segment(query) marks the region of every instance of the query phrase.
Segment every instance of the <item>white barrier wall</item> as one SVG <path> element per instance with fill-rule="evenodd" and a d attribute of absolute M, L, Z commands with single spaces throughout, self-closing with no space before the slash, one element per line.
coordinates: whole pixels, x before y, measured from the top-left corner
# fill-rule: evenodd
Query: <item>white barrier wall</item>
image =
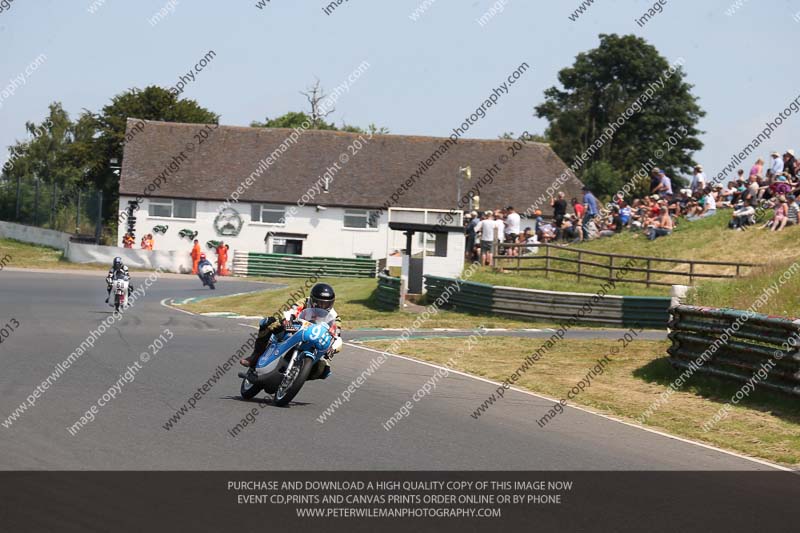
<path fill-rule="evenodd" d="M 98 263 L 110 265 L 115 257 L 119 256 L 129 268 L 155 269 L 160 268 L 165 271 L 177 273 L 191 273 L 192 265 L 190 256 L 184 252 L 171 251 L 131 249 L 74 243 L 69 243 L 65 255 L 69 261 L 77 263 Z"/>
<path fill-rule="evenodd" d="M 0 221 L 0 237 L 7 238 L 23 242 L 46 246 L 63 250 L 67 248 L 70 238 L 70 234 L 52 230 L 18 224 L 4 221 Z"/>

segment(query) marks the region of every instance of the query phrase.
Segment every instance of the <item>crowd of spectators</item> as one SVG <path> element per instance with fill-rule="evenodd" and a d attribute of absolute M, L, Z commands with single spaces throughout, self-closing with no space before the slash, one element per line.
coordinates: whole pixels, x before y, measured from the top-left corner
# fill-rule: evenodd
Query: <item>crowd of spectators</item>
<path fill-rule="evenodd" d="M 776 232 L 800 222 L 800 208 L 796 199 L 800 193 L 800 162 L 791 149 L 782 154 L 773 151 L 768 166 L 759 158 L 745 177 L 745 171 L 740 169 L 735 180 L 728 181 L 726 185 L 709 182 L 701 165 L 696 166 L 688 187 L 674 190 L 672 180 L 662 169 L 652 169 L 648 195 L 629 201 L 620 193 L 604 206 L 587 187 L 583 187 L 583 199 L 573 198 L 568 202 L 563 191 L 551 199 L 552 217 L 546 219 L 541 210 L 536 210 L 531 217 L 523 219 L 512 206 L 483 212 L 472 211 L 465 216 L 466 252 L 469 260 L 479 260 L 486 265 L 492 264 L 493 242 L 517 243 L 518 247 L 501 247 L 500 252 L 507 256 L 537 253 L 537 244 L 555 242 L 565 244 L 612 236 L 628 230 L 640 233 L 651 240 L 671 235 L 674 228 L 683 221 L 689 223 L 715 216 L 723 209 L 730 211 L 729 228 L 741 231 L 757 224 L 759 212 L 773 211 L 773 216 L 761 226 Z"/>

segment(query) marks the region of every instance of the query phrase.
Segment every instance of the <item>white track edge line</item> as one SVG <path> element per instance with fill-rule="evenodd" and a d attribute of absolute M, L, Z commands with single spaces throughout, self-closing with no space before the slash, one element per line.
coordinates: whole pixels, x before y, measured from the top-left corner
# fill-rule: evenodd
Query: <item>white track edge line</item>
<path fill-rule="evenodd" d="M 172 300 L 169 298 L 164 298 L 164 299 L 160 301 L 161 305 L 169 309 L 176 310 L 189 315 L 194 316 L 202 316 L 195 313 L 167 304 L 167 300 Z"/>

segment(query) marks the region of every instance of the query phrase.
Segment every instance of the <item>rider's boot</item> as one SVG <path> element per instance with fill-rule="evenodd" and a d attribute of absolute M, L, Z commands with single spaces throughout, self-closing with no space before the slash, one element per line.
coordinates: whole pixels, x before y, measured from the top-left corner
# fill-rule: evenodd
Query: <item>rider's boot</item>
<path fill-rule="evenodd" d="M 257 363 L 259 356 L 264 353 L 270 341 L 272 334 L 270 327 L 275 321 L 271 316 L 269 320 L 262 320 L 259 329 L 259 333 L 254 344 L 253 353 L 248 357 L 242 358 L 240 361 L 240 365 L 254 369 Z"/>

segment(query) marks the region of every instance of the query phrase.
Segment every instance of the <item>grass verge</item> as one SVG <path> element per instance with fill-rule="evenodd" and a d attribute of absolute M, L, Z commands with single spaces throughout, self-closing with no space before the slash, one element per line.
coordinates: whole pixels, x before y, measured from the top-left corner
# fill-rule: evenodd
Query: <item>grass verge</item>
<path fill-rule="evenodd" d="M 54 269 L 66 269 L 95 270 L 108 269 L 108 265 L 72 263 L 64 259 L 62 250 L 22 242 L 14 240 L 0 238 L 0 260 L 6 257 L 11 258 L 3 262 L 5 267 L 21 268 Z"/>
<path fill-rule="evenodd" d="M 337 295 L 336 308 L 346 329 L 365 328 L 396 328 L 411 327 L 418 315 L 414 313 L 399 311 L 390 312 L 379 309 L 373 294 L 377 286 L 376 280 L 367 278 L 334 278 L 319 280 L 333 285 Z M 286 288 L 259 292 L 244 295 L 204 299 L 198 302 L 186 304 L 180 307 L 195 313 L 216 312 L 232 312 L 250 316 L 262 316 L 271 314 L 282 307 L 292 293 L 303 287 L 304 280 L 296 278 L 261 278 L 264 281 L 287 284 Z M 419 327 L 424 329 L 433 328 L 449 328 L 472 329 L 482 326 L 489 328 L 535 328 L 544 324 L 489 316 L 472 315 L 450 312 L 442 310 L 432 316 Z"/>
<path fill-rule="evenodd" d="M 676 435 L 796 468 L 800 466 L 800 403 L 797 399 L 767 391 L 757 391 L 732 408 L 728 417 L 706 432 L 701 428 L 739 389 L 740 385 L 696 374 L 687 385 L 673 394 L 669 401 L 647 419 L 646 425 Z M 666 357 L 667 341 L 635 341 L 611 359 L 603 374 L 593 379 L 592 384 L 571 402 L 633 422 L 659 397 L 680 374 L 671 367 Z M 558 343 L 516 383 L 520 387 L 555 398 L 561 398 L 584 377 L 602 356 L 621 346 L 617 341 L 594 340 L 590 341 L 565 340 Z M 482 337 L 475 346 L 457 359 L 457 369 L 500 382 L 507 378 L 538 345 L 515 338 Z M 449 338 L 410 340 L 400 348 L 400 354 L 436 363 L 443 364 L 456 352 L 464 348 L 465 339 Z M 393 341 L 369 341 L 368 345 L 378 349 L 387 349 Z M 530 413 L 534 421 L 545 415 L 546 411 Z M 465 404 L 463 409 L 471 411 L 478 407 L 479 401 L 474 404 Z M 502 402 L 491 409 L 503 409 Z"/>

